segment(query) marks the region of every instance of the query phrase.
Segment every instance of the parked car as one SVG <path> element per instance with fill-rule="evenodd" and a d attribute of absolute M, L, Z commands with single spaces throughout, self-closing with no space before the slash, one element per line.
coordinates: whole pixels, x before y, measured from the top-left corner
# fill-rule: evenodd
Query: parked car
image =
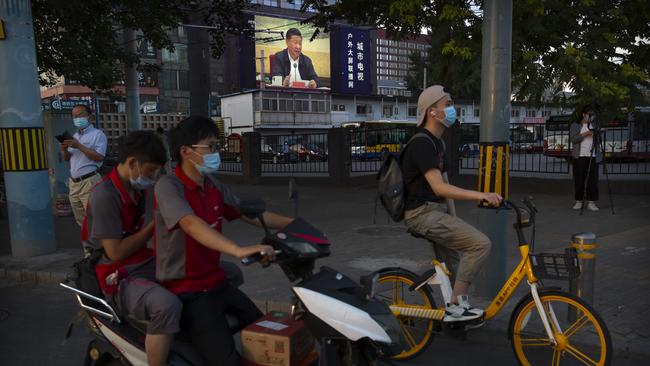
<path fill-rule="evenodd" d="M 459 158 L 467 158 L 477 156 L 479 155 L 479 144 L 477 143 L 465 143 L 467 144 L 463 144 L 459 145 L 458 154 Z"/>
<path fill-rule="evenodd" d="M 280 163 L 284 161 L 284 156 L 279 148 L 266 144 L 262 144 L 261 147 L 260 157 L 261 161 L 266 163 L 270 162 L 274 164 Z"/>

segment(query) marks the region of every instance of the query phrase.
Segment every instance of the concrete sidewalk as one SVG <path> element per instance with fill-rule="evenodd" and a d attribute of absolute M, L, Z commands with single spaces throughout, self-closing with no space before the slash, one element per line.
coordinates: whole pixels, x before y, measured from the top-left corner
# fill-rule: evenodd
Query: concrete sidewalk
<path fill-rule="evenodd" d="M 618 357 L 625 357 L 626 353 L 650 355 L 650 317 L 644 312 L 650 308 L 650 243 L 650 195 L 615 195 L 616 215 L 611 215 L 606 194 L 602 193 L 599 212 L 587 212 L 582 216 L 570 209 L 573 203 L 572 194 L 534 194 L 535 201 L 540 211 L 537 221 L 537 251 L 560 251 L 569 244 L 572 233 L 579 231 L 594 231 L 598 236 L 595 306 L 608 325 Z M 432 254 L 428 244 L 407 234 L 402 224 L 389 222 L 381 207 L 377 207 L 377 224 L 372 224 L 376 192 L 374 186 L 339 188 L 310 186 L 301 188 L 299 210 L 301 216 L 323 230 L 333 243 L 331 256 L 322 260 L 317 264 L 331 266 L 356 279 L 362 274 L 387 266 L 401 266 L 420 273 L 428 268 Z M 9 254 L 8 225 L 5 219 L 0 221 L 0 276 L 24 281 L 51 282 L 60 281 L 80 255 L 79 230 L 71 218 L 56 218 L 56 231 L 59 250 L 52 254 L 31 258 L 12 258 Z M 286 306 L 290 297 L 290 286 L 281 270 L 274 265 L 264 270 L 256 265 L 245 269 L 246 281 L 242 289 L 264 307 L 275 308 Z M 232 185 L 235 192 L 243 198 L 263 198 L 267 201 L 269 210 L 293 216 L 293 203 L 289 200 L 287 186 Z M 256 244 L 263 236 L 262 230 L 238 221 L 226 224 L 224 233 L 242 245 Z M 515 295 L 503 312 L 487 325 L 488 331 L 506 332 L 511 309 L 520 296 Z M 508 258 L 508 274 L 519 258 L 515 234 L 511 231 L 508 243 L 496 243 L 492 245 L 505 245 Z M 477 224 L 478 210 L 472 202 L 457 202 L 459 215 L 473 225 Z M 520 200 L 526 193 L 526 186 L 514 186 L 511 200 Z M 490 299 L 473 297 L 473 303 L 486 306 Z"/>

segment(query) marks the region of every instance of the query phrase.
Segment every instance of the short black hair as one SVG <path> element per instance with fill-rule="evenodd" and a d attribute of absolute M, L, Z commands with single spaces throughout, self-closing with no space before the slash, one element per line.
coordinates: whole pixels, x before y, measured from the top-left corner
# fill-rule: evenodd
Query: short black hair
<path fill-rule="evenodd" d="M 152 163 L 160 165 L 165 165 L 167 158 L 166 150 L 162 141 L 154 132 L 150 131 L 139 130 L 122 137 L 119 142 L 119 163 L 123 163 L 130 157 L 135 157 L 137 161 L 143 164 L 148 163 Z"/>
<path fill-rule="evenodd" d="M 592 104 L 584 104 L 580 109 L 576 109 L 575 114 L 575 118 L 573 118 L 574 123 L 578 124 L 582 124 L 583 116 L 586 113 L 592 112 L 594 109 Z"/>
<path fill-rule="evenodd" d="M 169 139 L 170 151 L 173 160 L 180 164 L 182 161 L 180 152 L 181 146 L 186 146 L 190 147 L 195 144 L 204 139 L 218 136 L 218 127 L 210 118 L 198 115 L 194 115 L 184 119 L 171 131 Z"/>
<path fill-rule="evenodd" d="M 298 36 L 302 37 L 300 30 L 296 28 L 290 28 L 286 33 L 286 38 L 287 40 L 291 38 L 293 36 Z"/>
<path fill-rule="evenodd" d="M 164 130 L 163 128 L 159 126 L 159 127 L 156 128 L 156 132 L 160 134 L 164 134 Z"/>

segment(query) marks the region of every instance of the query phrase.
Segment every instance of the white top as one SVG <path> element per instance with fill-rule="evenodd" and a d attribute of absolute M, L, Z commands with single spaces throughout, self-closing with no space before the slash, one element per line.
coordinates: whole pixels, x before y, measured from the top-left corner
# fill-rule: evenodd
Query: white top
<path fill-rule="evenodd" d="M 594 136 L 590 135 L 588 136 L 584 136 L 583 139 L 580 144 L 580 157 L 588 157 L 590 156 L 595 157 L 595 151 L 592 152 L 593 141 L 593 137 Z M 582 124 L 581 133 L 583 133 L 589 131 L 588 126 L 588 124 Z"/>
<path fill-rule="evenodd" d="M 294 60 L 291 56 L 291 55 L 288 49 L 287 51 L 290 63 L 290 83 L 294 82 L 295 81 L 302 81 L 302 79 L 299 70 L 299 58 Z"/>
<path fill-rule="evenodd" d="M 79 130 L 72 136 L 76 139 L 83 145 L 95 151 L 105 157 L 107 146 L 107 139 L 104 133 L 100 130 L 93 127 L 93 125 L 90 125 L 83 130 Z M 95 171 L 101 166 L 103 162 L 91 160 L 81 151 L 75 148 L 69 147 L 67 151 L 71 154 L 70 161 L 70 173 L 71 177 L 76 178 Z"/>

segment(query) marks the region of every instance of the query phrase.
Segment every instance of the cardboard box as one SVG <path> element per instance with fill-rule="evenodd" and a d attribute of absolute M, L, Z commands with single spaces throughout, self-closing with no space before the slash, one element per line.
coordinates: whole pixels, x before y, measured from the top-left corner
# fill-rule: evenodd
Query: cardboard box
<path fill-rule="evenodd" d="M 302 321 L 295 321 L 289 314 L 282 312 L 271 312 L 241 331 L 242 350 L 244 361 L 250 362 L 242 362 L 249 365 L 280 366 L 300 366 L 300 363 L 310 355 L 314 349 L 314 340 Z"/>

